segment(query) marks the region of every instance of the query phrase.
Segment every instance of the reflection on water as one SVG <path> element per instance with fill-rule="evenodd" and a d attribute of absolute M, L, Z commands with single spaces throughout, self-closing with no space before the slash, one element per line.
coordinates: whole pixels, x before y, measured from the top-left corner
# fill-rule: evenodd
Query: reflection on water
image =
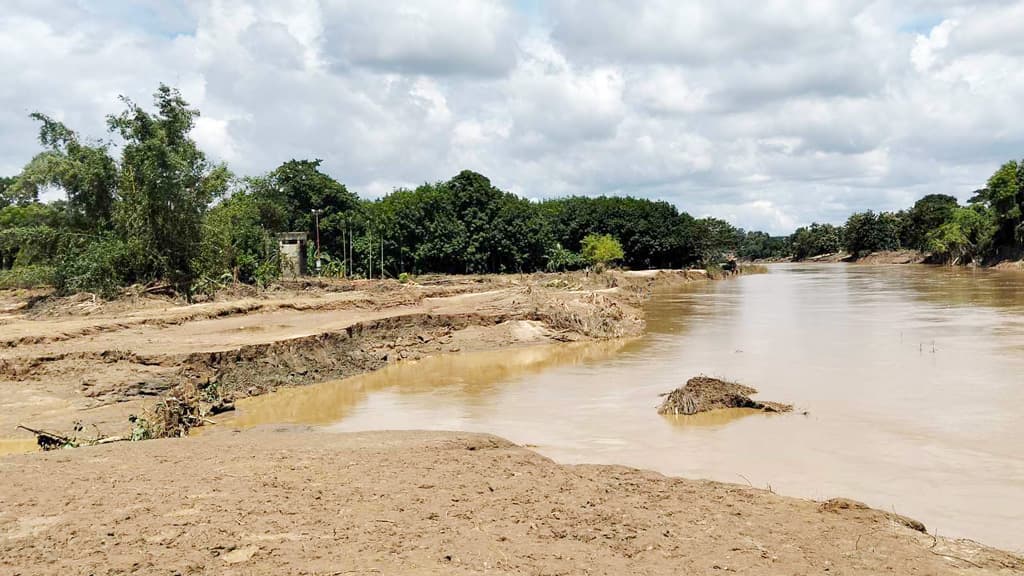
<path fill-rule="evenodd" d="M 674 425 L 682 428 L 691 427 L 719 427 L 732 423 L 739 419 L 754 415 L 764 415 L 763 411 L 751 408 L 727 408 L 689 415 L 662 415 L 664 419 Z"/>
<path fill-rule="evenodd" d="M 648 335 L 609 347 L 587 345 L 449 356 L 394 366 L 383 372 L 312 388 L 292 390 L 240 405 L 240 417 L 251 423 L 275 421 L 329 423 L 334 430 L 401 429 L 443 429 L 489 432 L 526 444 L 563 463 L 614 463 L 654 469 L 667 474 L 773 486 L 776 492 L 815 499 L 846 496 L 917 518 L 944 535 L 969 537 L 1009 549 L 1024 550 L 1024 417 L 1024 274 L 916 266 L 779 265 L 768 274 L 692 285 L 654 297 L 648 308 Z M 760 389 L 760 398 L 796 404 L 795 414 L 711 414 L 685 420 L 658 416 L 659 396 L 699 373 L 734 380 Z"/>
<path fill-rule="evenodd" d="M 238 416 L 232 421 L 233 425 L 245 427 L 269 423 L 327 424 L 340 420 L 371 393 L 393 387 L 397 393 L 441 397 L 470 405 L 488 402 L 502 382 L 542 371 L 555 366 L 574 365 L 607 359 L 625 346 L 628 340 L 604 342 L 587 342 L 517 348 L 494 351 L 434 356 L 415 361 L 392 364 L 381 370 L 338 381 L 332 381 L 301 388 L 285 388 L 268 395 L 240 400 L 238 404 Z"/>

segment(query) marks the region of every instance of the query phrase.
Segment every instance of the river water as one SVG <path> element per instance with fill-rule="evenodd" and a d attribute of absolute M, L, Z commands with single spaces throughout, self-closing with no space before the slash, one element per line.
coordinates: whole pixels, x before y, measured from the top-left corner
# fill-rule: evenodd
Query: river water
<path fill-rule="evenodd" d="M 610 463 L 653 469 L 666 474 L 767 487 L 781 494 L 817 499 L 845 496 L 919 519 L 940 535 L 970 538 L 1018 552 L 1024 548 L 1024 274 L 908 266 L 824 265 L 773 265 L 768 274 L 695 284 L 653 297 L 647 309 L 648 334 L 633 341 L 552 346 L 487 353 L 450 355 L 394 365 L 380 372 L 257 398 L 240 404 L 239 423 L 292 422 L 323 424 L 339 431 L 382 429 L 430 429 L 490 432 L 529 446 L 562 463 Z M 730 411 L 691 417 L 664 417 L 655 413 L 661 395 L 699 373 L 729 379 L 758 388 L 758 398 L 796 404 L 797 413 L 782 415 Z"/>

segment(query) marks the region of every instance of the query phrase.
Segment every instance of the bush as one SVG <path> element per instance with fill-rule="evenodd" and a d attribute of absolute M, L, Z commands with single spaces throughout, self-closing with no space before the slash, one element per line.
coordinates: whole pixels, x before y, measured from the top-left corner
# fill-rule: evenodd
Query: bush
<path fill-rule="evenodd" d="M 0 270 L 0 289 L 25 288 L 32 288 L 50 286 L 54 285 L 55 273 L 55 268 L 51 266 L 39 265 L 31 265 L 14 268 L 9 270 Z"/>
<path fill-rule="evenodd" d="M 119 288 L 128 284 L 134 279 L 132 271 L 137 269 L 132 257 L 132 246 L 116 237 L 107 236 L 96 239 L 76 239 L 71 241 L 61 251 L 55 277 L 57 288 L 64 293 L 87 292 L 98 294 L 104 297 L 111 297 L 116 294 Z"/>
<path fill-rule="evenodd" d="M 609 235 L 603 235 L 589 234 L 583 240 L 581 244 L 581 249 L 583 259 L 590 264 L 606 266 L 612 262 L 620 260 L 624 258 L 624 252 L 622 247 L 618 240 Z"/>
<path fill-rule="evenodd" d="M 546 257 L 547 261 L 546 266 L 547 271 L 552 272 L 571 270 L 575 270 L 581 268 L 585 263 L 581 255 L 564 248 L 561 244 L 556 244 L 546 252 Z"/>

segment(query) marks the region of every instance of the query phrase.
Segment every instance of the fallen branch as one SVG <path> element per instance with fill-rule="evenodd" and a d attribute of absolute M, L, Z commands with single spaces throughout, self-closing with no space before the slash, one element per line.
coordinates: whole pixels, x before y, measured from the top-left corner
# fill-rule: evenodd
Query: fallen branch
<path fill-rule="evenodd" d="M 18 425 L 17 428 L 25 430 L 35 435 L 37 443 L 42 450 L 46 451 L 61 448 L 73 444 L 72 440 L 62 435 L 42 430 L 33 429 L 23 425 Z"/>

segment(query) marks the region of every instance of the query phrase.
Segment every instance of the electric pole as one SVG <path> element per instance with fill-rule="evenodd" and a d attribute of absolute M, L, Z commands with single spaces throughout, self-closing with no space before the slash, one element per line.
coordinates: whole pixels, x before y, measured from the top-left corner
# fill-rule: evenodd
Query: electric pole
<path fill-rule="evenodd" d="M 319 220 L 319 216 L 322 211 L 321 209 L 312 209 L 312 212 L 315 218 L 316 240 L 316 268 L 317 276 L 321 276 L 321 252 L 320 239 Z"/>

